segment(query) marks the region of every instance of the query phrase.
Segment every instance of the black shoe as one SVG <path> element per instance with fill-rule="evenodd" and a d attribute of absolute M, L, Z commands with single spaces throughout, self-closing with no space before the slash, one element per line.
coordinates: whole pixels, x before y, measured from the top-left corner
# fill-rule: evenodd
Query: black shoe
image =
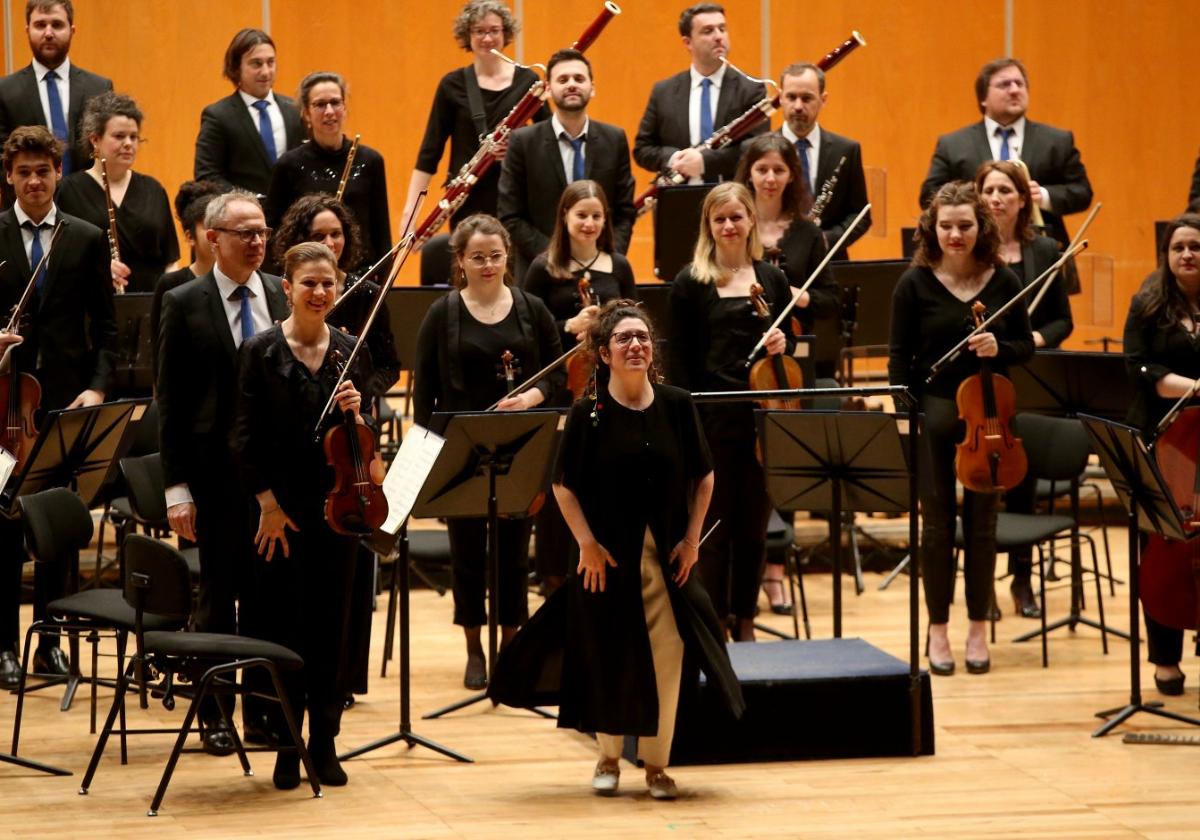
<path fill-rule="evenodd" d="M 348 778 L 337 757 L 332 738 L 315 742 L 310 737 L 309 746 L 310 755 L 319 780 L 323 785 L 334 786 L 343 786 L 347 784 Z"/>
<path fill-rule="evenodd" d="M 22 673 L 19 660 L 14 652 L 6 649 L 0 652 L 0 689 L 18 689 Z"/>
<path fill-rule="evenodd" d="M 468 652 L 468 658 L 464 675 L 464 687 L 471 690 L 483 690 L 487 685 L 486 660 L 484 654 Z"/>
<path fill-rule="evenodd" d="M 57 676 L 68 676 L 70 672 L 70 660 L 60 647 L 47 646 L 38 648 L 35 652 L 32 664 L 33 672 L 40 675 Z"/>
<path fill-rule="evenodd" d="M 354 694 L 348 691 L 344 696 L 342 705 L 344 710 L 350 710 L 356 703 L 356 698 Z"/>
<path fill-rule="evenodd" d="M 263 745 L 271 747 L 277 747 L 284 741 L 279 733 L 272 729 L 268 720 L 264 718 L 256 720 L 246 716 L 243 721 L 242 737 L 244 742 L 250 744 Z"/>
<path fill-rule="evenodd" d="M 235 752 L 236 747 L 233 735 L 226 724 L 221 720 L 205 727 L 202 738 L 204 752 L 216 756 L 228 756 Z"/>
<path fill-rule="evenodd" d="M 1178 677 L 1169 678 L 1164 680 L 1155 675 L 1155 681 L 1156 687 L 1159 693 L 1167 696 L 1178 696 L 1184 693 L 1185 674 L 1181 673 Z"/>
<path fill-rule="evenodd" d="M 1029 580 L 1014 580 L 1010 588 L 1013 599 L 1015 611 L 1020 615 L 1027 618 L 1036 619 L 1041 617 L 1041 610 L 1036 600 Z"/>
<path fill-rule="evenodd" d="M 294 750 L 286 750 L 278 753 L 272 779 L 275 787 L 281 790 L 289 790 L 297 788 L 300 783 L 300 760 L 299 753 Z"/>
<path fill-rule="evenodd" d="M 982 660 L 977 660 L 965 659 L 966 669 L 969 674 L 984 674 L 989 672 L 990 668 L 990 657 Z"/>

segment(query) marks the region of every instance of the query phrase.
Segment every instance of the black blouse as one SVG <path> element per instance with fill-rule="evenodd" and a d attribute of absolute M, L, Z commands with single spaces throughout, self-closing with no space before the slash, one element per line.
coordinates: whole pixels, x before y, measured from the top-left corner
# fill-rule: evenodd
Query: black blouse
<path fill-rule="evenodd" d="M 1020 279 L 1006 267 L 997 267 L 989 281 L 975 297 L 965 302 L 954 296 L 929 268 L 912 266 L 900 277 L 893 293 L 888 372 L 891 386 L 909 386 L 914 393 L 953 398 L 960 382 L 980 370 L 980 359 L 966 348 L 941 370 L 933 382 L 927 385 L 925 381 L 933 364 L 971 331 L 974 324 L 971 308 L 976 300 L 981 301 L 989 314 L 1010 300 L 1021 288 Z M 1017 304 L 989 328 L 998 340 L 998 356 L 991 360 L 994 372 L 1003 374 L 1009 365 L 1022 363 L 1032 356 L 1033 343 L 1028 314 L 1024 306 Z"/>
<path fill-rule="evenodd" d="M 1042 334 L 1046 348 L 1058 348 L 1073 330 L 1073 320 L 1070 305 L 1068 290 L 1073 284 L 1067 279 L 1076 273 L 1074 260 L 1069 260 L 1044 294 L 1037 308 L 1030 316 L 1032 329 Z M 1023 287 L 1027 286 L 1058 260 L 1061 254 L 1056 241 L 1049 237 L 1037 236 L 1034 240 L 1021 243 L 1022 261 L 1008 266 L 1021 278 Z M 1031 293 L 1026 299 L 1027 309 L 1041 292 L 1039 290 Z"/>
<path fill-rule="evenodd" d="M 538 297 L 545 303 L 553 316 L 566 350 L 572 349 L 577 342 L 575 335 L 564 332 L 566 321 L 578 314 L 582 307 L 577 289 L 578 281 L 586 272 L 581 268 L 572 272 L 572 280 L 559 279 L 550 275 L 545 255 L 539 255 L 529 266 L 521 285 L 525 291 Z M 615 252 L 612 256 L 612 272 L 603 272 L 592 268 L 587 270 L 592 291 L 600 305 L 616 299 L 636 299 L 637 295 L 633 271 L 627 259 Z"/>
<path fill-rule="evenodd" d="M 437 171 L 448 138 L 451 144 L 447 181 L 453 178 L 478 149 L 480 132 L 473 119 L 466 88 L 466 66 L 448 73 L 439 81 L 415 167 L 419 171 L 433 173 Z M 488 131 L 494 129 L 539 78 L 533 71 L 517 67 L 511 86 L 502 90 L 481 90 Z M 500 165 L 493 165 L 474 186 L 464 203 L 452 218 L 452 224 L 474 213 L 496 214 L 499 190 Z M 549 107 L 543 104 L 532 120 L 538 121 L 550 118 Z"/>
<path fill-rule="evenodd" d="M 169 266 L 179 259 L 180 252 L 169 200 L 163 187 L 152 177 L 131 171 L 131 179 L 121 203 L 115 210 L 121 259 L 131 270 L 127 292 L 151 292 L 159 278 Z M 65 212 L 83 219 L 108 232 L 109 227 L 107 205 L 102 186 L 85 171 L 77 171 L 61 181 L 56 198 L 57 205 Z"/>
<path fill-rule="evenodd" d="M 311 140 L 281 155 L 273 170 L 271 183 L 264 205 L 264 212 L 268 226 L 276 228 L 295 200 L 310 193 L 336 194 L 352 142 L 344 137 L 338 151 L 330 151 Z M 342 200 L 350 208 L 363 235 L 363 264 L 373 264 L 392 248 L 392 240 L 384 160 L 376 150 L 360 143 Z M 352 271 L 361 266 L 349 266 Z"/>
<path fill-rule="evenodd" d="M 398 380 L 402 367 L 391 326 L 388 308 L 386 303 L 381 309 L 367 336 L 365 344 L 373 364 L 368 379 L 359 384 L 361 391 L 371 398 L 384 396 Z M 346 283 L 349 296 L 326 321 L 345 333 L 356 336 L 365 324 L 379 292 L 379 286 L 369 279 L 358 284 L 354 278 L 348 277 Z"/>
<path fill-rule="evenodd" d="M 827 254 L 827 248 L 820 228 L 811 221 L 797 218 L 793 220 L 774 247 L 765 251 L 764 258 L 784 272 L 790 285 L 796 288 L 801 287 Z M 840 290 L 827 264 L 807 290 L 811 300 L 806 308 L 796 307 L 794 311 L 807 333 L 811 333 L 815 319 L 831 317 L 839 312 Z"/>
<path fill-rule="evenodd" d="M 1177 400 L 1160 397 L 1156 390 L 1157 383 L 1170 372 L 1189 378 L 1200 378 L 1200 335 L 1193 335 L 1180 325 L 1166 326 L 1145 315 L 1146 299 L 1142 293 L 1132 299 L 1124 329 L 1124 349 L 1127 370 L 1135 388 L 1135 399 L 1127 416 L 1127 422 L 1149 434 Z"/>

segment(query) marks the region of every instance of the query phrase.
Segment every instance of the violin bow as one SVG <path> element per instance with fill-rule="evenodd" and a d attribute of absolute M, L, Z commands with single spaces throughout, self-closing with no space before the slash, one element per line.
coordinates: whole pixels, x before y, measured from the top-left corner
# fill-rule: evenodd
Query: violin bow
<path fill-rule="evenodd" d="M 930 384 L 943 367 L 956 358 L 972 337 L 985 330 L 996 320 L 1003 315 L 1053 274 L 1060 270 L 1062 265 L 1071 257 L 1087 248 L 1089 241 L 1085 239 L 1063 252 L 1059 259 L 1027 286 L 1019 292 L 971 331 L 947 353 L 931 366 L 930 372 L 925 381 L 926 385 Z"/>
<path fill-rule="evenodd" d="M 746 367 L 750 367 L 765 343 L 767 334 L 773 329 L 777 328 L 789 315 L 801 296 L 817 278 L 840 249 L 845 241 L 855 230 L 860 222 L 870 211 L 872 205 L 868 204 L 863 207 L 854 220 L 845 230 L 834 246 L 828 250 L 824 257 L 802 286 L 795 293 L 776 319 L 765 331 L 748 356 L 746 362 Z"/>
<path fill-rule="evenodd" d="M 1103 205 L 1102 202 L 1098 202 L 1093 208 L 1079 229 L 1069 245 L 1068 250 L 1076 245 L 1082 240 L 1083 236 Z M 1031 316 L 1037 308 L 1055 278 L 1053 276 L 1046 280 L 1041 289 L 1030 304 L 1028 310 Z"/>
<path fill-rule="evenodd" d="M 1183 395 L 1181 395 L 1155 427 L 1154 433 L 1152 441 L 1161 435 L 1174 421 L 1182 411 L 1185 404 L 1193 398 L 1200 392 L 1200 379 L 1196 379 Z"/>
<path fill-rule="evenodd" d="M 563 364 L 575 354 L 584 349 L 585 344 L 580 342 L 549 364 L 518 385 L 503 397 L 485 410 L 490 411 L 495 410 L 501 402 L 523 392 L 539 380 Z"/>

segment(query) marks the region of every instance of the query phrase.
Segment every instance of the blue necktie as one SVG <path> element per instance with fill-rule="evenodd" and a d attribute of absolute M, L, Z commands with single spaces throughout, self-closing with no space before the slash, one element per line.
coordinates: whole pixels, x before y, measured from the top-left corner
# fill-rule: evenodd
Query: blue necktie
<path fill-rule="evenodd" d="M 565 132 L 560 136 L 570 144 L 573 150 L 572 171 L 571 181 L 576 181 L 584 179 L 585 175 L 585 161 L 583 153 L 583 146 L 586 140 L 586 135 L 582 135 L 578 138 L 572 139 Z"/>
<path fill-rule="evenodd" d="M 810 175 L 810 167 L 808 155 L 808 151 L 811 146 L 811 142 L 806 138 L 799 138 L 795 143 L 801 164 L 803 178 L 806 184 L 812 189 L 812 179 Z"/>
<path fill-rule="evenodd" d="M 241 337 L 242 343 L 255 335 L 255 330 L 251 308 L 250 299 L 250 290 L 244 285 L 238 288 L 235 293 L 240 299 L 240 319 Z"/>
<path fill-rule="evenodd" d="M 43 227 L 50 227 L 46 224 L 36 224 L 31 221 L 27 221 L 22 224 L 23 228 L 32 232 L 33 236 L 30 254 L 30 271 L 34 270 L 43 258 L 44 252 L 40 237 L 40 232 Z M 46 276 L 46 270 L 39 273 L 34 288 L 40 293 L 44 284 Z"/>
<path fill-rule="evenodd" d="M 272 124 L 267 111 L 270 103 L 265 100 L 259 100 L 253 103 L 253 107 L 259 111 L 258 118 L 259 132 L 264 144 L 268 159 L 272 166 L 277 162 L 277 152 Z"/>
<path fill-rule="evenodd" d="M 712 84 L 710 79 L 704 78 L 701 82 L 700 115 L 700 142 L 707 141 L 713 133 L 713 120 L 710 91 Z"/>
<path fill-rule="evenodd" d="M 47 98 L 50 114 L 50 127 L 55 137 L 63 143 L 64 147 L 62 166 L 63 177 L 71 172 L 71 163 L 70 150 L 68 144 L 68 132 L 65 115 L 57 82 L 59 78 L 58 74 L 52 70 L 45 75 L 44 79 L 47 90 Z"/>
<path fill-rule="evenodd" d="M 1015 129 L 1011 128 L 998 127 L 995 134 L 1001 138 L 1001 143 L 999 153 L 999 159 L 1003 162 L 1011 159 L 1011 152 L 1009 142 L 1010 138 L 1015 135 Z"/>

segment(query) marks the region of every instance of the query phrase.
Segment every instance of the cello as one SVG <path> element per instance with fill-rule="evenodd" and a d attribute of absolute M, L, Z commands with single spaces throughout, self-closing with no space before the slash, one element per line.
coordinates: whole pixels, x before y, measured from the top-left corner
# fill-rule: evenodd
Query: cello
<path fill-rule="evenodd" d="M 1012 432 L 1012 420 L 1015 413 L 1015 388 L 1007 377 L 993 373 L 987 359 L 980 359 L 980 372 L 964 379 L 959 385 L 956 396 L 959 417 L 967 425 L 963 441 L 956 445 L 955 474 L 966 488 L 979 493 L 1006 492 L 1021 483 L 1027 471 L 1027 459 L 1021 440 Z M 977 301 L 971 307 L 977 331 L 983 324 L 985 308 L 983 302 Z"/>

